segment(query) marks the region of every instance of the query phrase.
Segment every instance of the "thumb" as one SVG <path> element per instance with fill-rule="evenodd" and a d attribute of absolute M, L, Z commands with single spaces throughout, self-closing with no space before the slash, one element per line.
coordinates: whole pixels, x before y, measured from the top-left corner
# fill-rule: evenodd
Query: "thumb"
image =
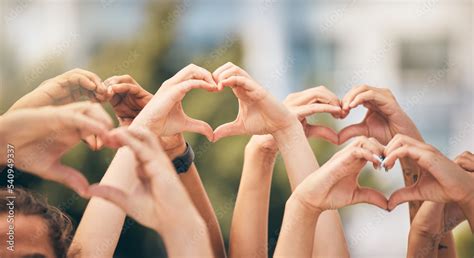
<path fill-rule="evenodd" d="M 55 163 L 50 169 L 50 170 L 55 172 L 53 172 L 46 178 L 57 182 L 62 184 L 72 189 L 82 197 L 86 197 L 88 193 L 87 194 L 87 189 L 89 185 L 88 181 L 84 175 L 78 171 L 72 168 L 59 163 Z"/>
<path fill-rule="evenodd" d="M 366 203 L 374 205 L 379 207 L 382 209 L 387 210 L 388 204 L 386 197 L 381 193 L 380 192 L 370 188 L 364 187 L 360 187 L 355 193 L 355 195 L 353 199 L 353 203 Z"/>
<path fill-rule="evenodd" d="M 214 142 L 216 142 L 220 139 L 229 136 L 244 134 L 245 132 L 241 124 L 236 121 L 232 121 L 234 122 L 227 123 L 219 126 L 214 132 Z"/>
<path fill-rule="evenodd" d="M 208 140 L 211 141 L 213 140 L 213 130 L 210 125 L 203 121 L 187 117 L 186 119 L 186 123 L 184 129 L 186 131 L 194 132 L 199 133 L 207 137 Z"/>
<path fill-rule="evenodd" d="M 405 202 L 422 199 L 419 192 L 415 186 L 417 185 L 411 185 L 413 186 L 405 187 L 396 191 L 390 196 L 388 204 L 388 208 L 390 211 L 400 204 Z"/>
<path fill-rule="evenodd" d="M 128 213 L 128 206 L 129 208 L 128 202 L 129 198 L 127 194 L 123 191 L 115 187 L 104 185 L 94 184 L 89 187 L 88 192 L 90 195 L 104 199 L 113 203 L 127 213 Z"/>
<path fill-rule="evenodd" d="M 367 127 L 364 123 L 360 123 L 358 124 L 354 124 L 346 127 L 342 129 L 339 133 L 339 144 L 343 144 L 344 143 L 351 138 L 352 138 L 356 136 L 368 136 L 368 131 Z"/>
<path fill-rule="evenodd" d="M 323 126 L 308 125 L 307 133 L 307 137 L 311 138 L 314 137 L 320 137 L 332 143 L 337 145 L 339 141 L 339 137 L 338 135 L 333 129 Z"/>

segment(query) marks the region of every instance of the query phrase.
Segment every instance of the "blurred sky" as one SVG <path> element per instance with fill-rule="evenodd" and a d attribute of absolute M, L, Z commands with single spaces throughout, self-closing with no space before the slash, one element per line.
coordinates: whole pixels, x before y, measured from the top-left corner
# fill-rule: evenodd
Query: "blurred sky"
<path fill-rule="evenodd" d="M 420 129 L 426 141 L 441 149 L 451 159 L 464 150 L 474 151 L 474 106 L 473 63 L 474 5 L 472 0 L 409 0 L 319 1 L 235 0 L 231 1 L 187 0 L 179 3 L 174 11 L 164 19 L 163 24 L 178 22 L 176 47 L 188 55 L 195 55 L 213 48 L 219 43 L 242 39 L 244 50 L 244 68 L 281 100 L 290 92 L 318 85 L 325 85 L 342 97 L 353 86 L 361 84 L 389 87 Z M 103 0 L 99 1 L 83 0 L 1 0 L 1 58 L 8 53 L 19 67 L 47 65 L 51 56 L 64 56 L 69 67 L 86 67 L 98 44 L 119 41 L 135 36 L 145 21 L 148 1 Z M 345 209 L 352 215 L 343 217 L 348 241 L 354 257 L 403 257 L 406 251 L 406 240 L 409 226 L 407 205 L 403 205 L 389 214 L 367 205 L 359 205 Z M 390 174 L 381 173 L 376 176 L 377 183 L 389 193 L 403 184 L 400 168 L 396 167 Z M 344 121 L 337 121 L 337 128 L 362 120 L 366 110 L 359 108 Z M 0 77 L 8 76 L 1 67 Z M 33 76 L 41 77 L 41 70 Z M 2 84 L 0 90 L 4 87 L 16 87 Z"/>

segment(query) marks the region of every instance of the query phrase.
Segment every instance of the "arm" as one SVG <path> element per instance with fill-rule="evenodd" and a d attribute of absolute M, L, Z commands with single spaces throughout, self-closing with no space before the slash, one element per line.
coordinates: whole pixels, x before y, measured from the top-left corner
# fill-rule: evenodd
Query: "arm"
<path fill-rule="evenodd" d="M 71 244 L 70 253 L 78 252 L 80 257 L 88 257 L 92 258 L 107 257 L 113 257 L 114 252 L 119 240 L 121 231 L 127 214 L 113 203 L 97 197 L 93 197 L 89 202 L 79 224 Z M 136 163 L 132 152 L 126 148 L 120 148 L 111 163 L 100 183 L 102 185 L 112 186 L 119 189 L 126 190 L 131 186 L 138 182 L 135 172 Z"/>
<path fill-rule="evenodd" d="M 209 233 L 211 245 L 215 257 L 226 257 L 226 253 L 220 228 L 217 218 L 210 201 L 208 197 L 205 189 L 200 178 L 198 171 L 195 165 L 193 164 L 188 171 L 179 175 L 180 180 L 183 184 L 190 197 L 194 205 L 197 209 L 203 221 L 203 224 Z"/>
<path fill-rule="evenodd" d="M 119 207 L 143 226 L 153 229 L 161 235 L 165 244 L 167 252 L 170 257 L 187 257 L 192 256 L 213 257 L 206 225 L 193 204 L 183 185 L 180 181 L 172 164 L 153 133 L 146 129 L 137 128 L 128 130 L 122 128 L 115 131 L 109 140 L 120 146 L 126 145 L 133 153 L 138 166 L 136 170 L 138 182 L 126 191 L 111 186 L 101 185 L 93 185 L 89 190 L 92 195 L 100 197 L 113 203 Z"/>
<path fill-rule="evenodd" d="M 244 134 L 271 134 L 274 138 L 285 162 L 285 164 L 292 188 L 296 187 L 305 177 L 313 171 L 318 168 L 318 163 L 307 140 L 301 124 L 298 120 L 296 115 L 290 113 L 290 111 L 283 105 L 274 99 L 267 91 L 252 79 L 245 71 L 231 63 L 227 63 L 216 70 L 213 74 L 214 80 L 218 82 L 218 88 L 230 87 L 239 100 L 239 111 L 236 121 L 222 125 L 215 130 L 214 141 L 226 136 Z M 329 223 L 321 218 L 321 225 L 329 225 L 331 232 L 338 232 L 339 237 L 343 235 L 340 224 L 335 226 L 332 222 L 340 219 L 331 219 Z M 338 216 L 337 211 L 329 214 L 331 216 Z M 343 243 L 344 237 L 338 239 Z M 310 256 L 311 252 L 306 255 Z"/>
<path fill-rule="evenodd" d="M 364 137 L 360 137 L 358 140 L 352 143 L 337 153 L 319 169 L 307 177 L 295 190 L 287 203 L 282 228 L 275 253 L 275 257 L 285 257 L 289 256 L 300 257 L 309 257 L 312 250 L 307 248 L 312 246 L 313 229 L 319 214 L 324 211 L 341 208 L 356 203 L 371 203 L 383 209 L 387 209 L 387 201 L 381 193 L 369 188 L 362 188 L 357 183 L 357 179 L 361 170 L 368 161 L 372 161 L 375 167 L 381 164 L 376 158 L 383 150 L 383 146 Z M 295 242 L 295 238 L 299 240 Z"/>
<path fill-rule="evenodd" d="M 121 100 L 113 103 L 119 121 L 124 125 L 130 124 L 131 129 L 145 127 L 154 129 L 155 135 L 170 137 L 183 131 L 190 131 L 195 130 L 197 121 L 190 121 L 183 112 L 181 107 L 181 101 L 187 91 L 196 88 L 209 86 L 206 82 L 194 78 L 193 76 L 205 76 L 198 67 L 188 66 L 169 79 L 167 86 L 163 85 L 149 102 L 143 101 L 144 98 L 148 99 L 146 92 L 129 76 L 113 76 L 106 81 L 112 94 L 123 94 Z M 116 247 L 125 218 L 125 212 L 110 202 L 96 198 L 92 198 L 79 225 L 77 232 L 73 240 L 71 250 L 80 249 L 84 257 L 112 257 Z M 128 190 L 130 185 L 138 180 L 135 173 L 136 164 L 132 153 L 126 147 L 119 150 L 100 183 L 104 186 L 111 186 L 124 191 Z M 180 155 L 170 149 L 168 155 Z M 137 106 L 143 109 L 140 113 L 136 114 Z M 163 133 L 164 128 L 167 128 L 167 132 Z M 181 109 L 181 113 L 175 111 Z M 112 97 L 112 102 L 116 98 Z M 202 127 L 197 130 L 202 131 Z M 135 96 L 144 96 L 139 98 Z"/>
<path fill-rule="evenodd" d="M 273 137 L 266 135 L 264 136 L 253 136 L 247 145 L 245 149 L 243 170 L 233 215 L 230 233 L 230 257 L 267 257 L 268 225 L 268 215 L 271 181 L 274 165 L 276 158 L 277 150 L 273 143 Z"/>
<path fill-rule="evenodd" d="M 414 200 L 422 200 L 443 203 L 454 204 L 458 205 L 462 212 L 469 222 L 471 226 L 471 231 L 473 228 L 472 219 L 474 215 L 472 207 L 474 200 L 474 175 L 466 171 L 456 163 L 450 160 L 432 146 L 426 144 L 409 137 L 401 135 L 396 135 L 390 142 L 384 151 L 386 158 L 384 161 L 385 168 L 389 169 L 393 167 L 397 159 L 405 158 L 409 158 L 417 162 L 418 166 L 422 168 L 420 176 L 414 185 L 397 190 L 391 195 L 388 206 L 390 210 L 394 209 L 398 204 Z"/>
<path fill-rule="evenodd" d="M 348 92 L 342 100 L 342 107 L 345 117 L 354 108 L 360 105 L 367 107 L 368 111 L 364 119 L 361 123 L 351 125 L 341 130 L 339 134 L 340 143 L 343 143 L 352 137 L 362 135 L 369 137 L 373 137 L 383 144 L 387 144 L 396 134 L 401 134 L 409 136 L 420 141 L 424 141 L 416 126 L 413 122 L 403 110 L 389 89 L 373 87 L 365 85 L 355 87 Z M 416 181 L 420 174 L 420 169 L 415 162 L 409 159 L 401 159 L 400 161 L 402 168 L 404 181 L 406 186 L 413 185 Z M 414 201 L 409 203 L 409 211 L 410 223 L 421 205 L 421 201 Z"/>

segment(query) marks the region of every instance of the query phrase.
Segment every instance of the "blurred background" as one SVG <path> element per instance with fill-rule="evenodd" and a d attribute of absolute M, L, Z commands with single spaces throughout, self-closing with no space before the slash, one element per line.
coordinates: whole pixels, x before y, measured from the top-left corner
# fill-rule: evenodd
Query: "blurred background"
<path fill-rule="evenodd" d="M 466 150 L 474 151 L 474 97 L 473 64 L 474 4 L 472 0 L 355 0 L 351 1 L 257 0 L 192 0 L 176 1 L 114 0 L 1 0 L 0 41 L 0 110 L 3 114 L 15 101 L 45 80 L 77 67 L 93 71 L 104 80 L 113 75 L 130 74 L 148 91 L 155 92 L 162 82 L 191 62 L 212 71 L 229 60 L 240 65 L 281 100 L 289 93 L 324 84 L 341 98 L 353 86 L 363 84 L 390 88 L 406 111 L 416 123 L 426 140 L 451 158 Z M 187 134 L 187 139 L 195 148 L 197 165 L 221 225 L 227 246 L 229 228 L 241 173 L 244 147 L 249 137 L 231 137 L 212 144 L 199 135 Z M 406 203 L 389 213 L 367 205 L 356 205 L 341 210 L 347 240 L 353 257 L 405 257 L 409 227 L 408 209 Z M 234 119 L 237 113 L 237 102 L 230 90 L 220 94 L 208 94 L 194 90 L 184 99 L 184 109 L 191 116 L 208 122 L 214 127 Z M 156 257 L 167 256 L 156 234 L 127 219 L 115 257 Z M 87 203 L 69 190 L 57 184 L 43 181 L 22 173 L 16 182 L 45 194 L 51 203 L 66 211 L 78 223 Z M 84 144 L 80 144 L 64 158 L 64 162 L 83 171 L 91 182 L 98 182 L 115 154 L 113 150 L 90 151 Z M 277 239 L 285 202 L 291 192 L 282 161 L 278 159 L 272 186 L 270 210 L 269 245 L 272 254 Z M 401 170 L 398 166 L 389 173 L 362 173 L 359 183 L 383 190 L 387 195 L 403 185 Z M 474 240 L 466 222 L 455 230 L 456 243 L 459 257 L 474 257 Z M 338 130 L 347 125 L 361 121 L 365 113 L 365 108 L 357 108 L 345 121 L 333 120 L 323 115 L 313 118 L 314 123 L 325 124 Z M 340 148 L 320 140 L 310 140 L 321 165 Z"/>

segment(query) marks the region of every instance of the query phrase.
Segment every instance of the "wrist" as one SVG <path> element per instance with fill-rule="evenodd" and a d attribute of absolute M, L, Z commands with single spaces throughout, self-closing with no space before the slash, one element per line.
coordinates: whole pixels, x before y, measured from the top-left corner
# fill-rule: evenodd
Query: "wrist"
<path fill-rule="evenodd" d="M 302 124 L 295 117 L 290 126 L 283 128 L 272 133 L 272 135 L 277 143 L 279 148 L 280 146 L 281 145 L 288 145 L 297 142 L 299 142 L 302 138 L 306 139 Z"/>
<path fill-rule="evenodd" d="M 261 154 L 267 156 L 276 156 L 278 152 L 278 148 L 275 141 L 271 135 L 253 135 L 247 144 L 245 148 L 245 152 L 253 155 L 258 154 L 256 155 Z"/>
<path fill-rule="evenodd" d="M 289 198 L 286 203 L 286 208 L 290 209 L 291 210 L 298 210 L 299 213 L 307 215 L 316 217 L 317 216 L 323 212 L 323 209 L 315 207 L 312 205 L 307 204 L 306 202 L 299 197 L 293 193 Z"/>

